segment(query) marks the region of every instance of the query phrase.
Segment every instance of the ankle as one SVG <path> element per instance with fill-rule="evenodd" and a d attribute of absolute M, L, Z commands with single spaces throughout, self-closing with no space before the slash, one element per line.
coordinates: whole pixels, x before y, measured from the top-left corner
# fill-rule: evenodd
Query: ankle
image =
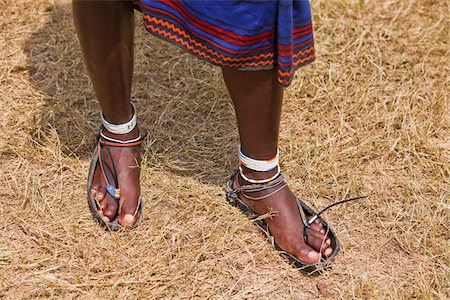
<path fill-rule="evenodd" d="M 104 118 L 110 123 L 115 124 L 123 124 L 129 122 L 130 120 L 133 116 L 133 107 L 129 104 L 127 104 L 122 107 L 115 107 L 115 112 L 110 109 L 104 109 L 102 113 L 103 113 Z"/>
<path fill-rule="evenodd" d="M 112 123 L 105 118 L 105 114 L 103 112 L 101 113 L 102 127 L 100 135 L 107 139 L 110 138 L 110 141 L 114 142 L 127 141 L 140 138 L 139 131 L 137 127 L 137 116 L 136 109 L 133 103 L 130 102 L 127 107 L 131 111 L 131 115 L 126 122 L 118 123 Z"/>
<path fill-rule="evenodd" d="M 242 151 L 242 147 L 240 145 L 238 152 L 240 162 L 239 171 L 240 178 L 247 183 L 260 184 L 266 183 L 270 182 L 280 175 L 279 160 L 279 156 L 277 148 L 275 154 L 268 159 L 256 159 L 248 156 Z"/>

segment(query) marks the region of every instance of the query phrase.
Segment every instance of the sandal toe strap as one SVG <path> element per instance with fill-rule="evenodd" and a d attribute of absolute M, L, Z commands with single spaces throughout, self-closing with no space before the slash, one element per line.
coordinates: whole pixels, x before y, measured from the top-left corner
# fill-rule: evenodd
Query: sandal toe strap
<path fill-rule="evenodd" d="M 110 147 L 132 147 L 140 145 L 142 143 L 142 139 L 141 135 L 134 139 L 123 141 L 115 139 L 105 136 L 101 129 L 98 139 L 98 160 L 101 170 L 102 175 L 104 179 L 107 184 L 106 190 L 109 195 L 114 199 L 118 201 L 120 200 L 120 191 L 118 179 L 118 175 L 113 158 L 111 152 Z M 109 156 L 110 165 L 106 164 L 105 155 Z"/>

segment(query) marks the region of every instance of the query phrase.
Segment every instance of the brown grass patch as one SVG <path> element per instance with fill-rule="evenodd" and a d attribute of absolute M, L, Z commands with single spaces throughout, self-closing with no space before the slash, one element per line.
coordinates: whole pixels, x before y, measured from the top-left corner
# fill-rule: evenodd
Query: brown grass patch
<path fill-rule="evenodd" d="M 0 187 L 0 299 L 57 298 L 99 299 L 112 298 L 273 298 L 444 299 L 449 298 L 449 163 L 450 153 L 449 108 L 449 9 L 447 0 L 378 1 L 334 0 L 313 2 L 318 53 L 318 62 L 301 70 L 286 95 L 281 136 L 282 164 L 290 184 L 305 200 L 317 208 L 329 203 L 323 196 L 341 199 L 348 195 L 368 194 L 370 199 L 331 211 L 327 216 L 342 241 L 343 249 L 332 270 L 317 278 L 308 278 L 289 266 L 271 247 L 247 218 L 224 202 L 223 183 L 235 166 L 236 127 L 229 99 L 218 69 L 206 64 L 147 34 L 138 25 L 134 95 L 137 100 L 141 127 L 148 133 L 144 153 L 142 184 L 146 207 L 144 222 L 137 230 L 113 234 L 103 231 L 92 222 L 85 200 L 85 184 L 90 153 L 98 126 L 98 106 L 85 72 L 72 22 L 69 2 L 48 0 L 6 1 L 0 2 L 0 84 L 1 90 Z"/>

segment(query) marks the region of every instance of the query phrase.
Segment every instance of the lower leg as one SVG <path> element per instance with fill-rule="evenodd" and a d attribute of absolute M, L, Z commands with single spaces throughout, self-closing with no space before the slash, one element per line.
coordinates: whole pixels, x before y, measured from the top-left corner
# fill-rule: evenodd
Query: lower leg
<path fill-rule="evenodd" d="M 239 127 L 239 131 L 243 152 L 255 159 L 269 159 L 275 156 L 277 150 L 279 127 L 283 94 L 283 89 L 278 83 L 273 71 L 239 71 L 223 68 L 224 79 L 231 96 L 235 109 Z"/>
<path fill-rule="evenodd" d="M 103 112 L 109 122 L 120 124 L 128 121 L 131 117 L 130 99 L 133 65 L 134 13 L 131 1 L 92 1 L 74 0 L 72 4 L 74 19 L 85 63 Z"/>
<path fill-rule="evenodd" d="M 81 48 L 86 66 L 104 115 L 107 121 L 116 124 L 122 124 L 128 122 L 132 116 L 130 101 L 133 67 L 134 12 L 131 1 L 92 1 L 74 0 L 72 4 L 74 19 Z M 138 146 L 133 148 L 111 148 L 111 158 L 115 163 L 119 179 L 122 209 L 119 215 L 119 223 L 133 223 L 134 218 L 130 217 L 136 210 L 140 190 L 139 183 L 139 170 L 140 154 Z M 100 202 L 100 212 L 107 221 L 115 218 L 119 209 L 117 201 L 110 197 L 106 191 L 106 184 L 97 165 L 90 193 Z M 127 140 L 135 138 L 139 135 L 137 127 L 132 132 L 122 135 L 114 135 L 106 131 L 105 135 L 116 139 Z"/>
<path fill-rule="evenodd" d="M 244 154 L 254 159 L 261 160 L 269 160 L 277 155 L 279 127 L 283 94 L 283 88 L 278 84 L 276 70 L 258 71 L 240 71 L 223 68 L 224 79 L 230 93 L 235 109 L 238 123 L 241 146 Z M 276 215 L 266 221 L 278 244 L 286 251 L 293 254 L 305 262 L 313 263 L 319 261 L 319 255 L 317 251 L 321 250 L 324 255 L 331 255 L 332 249 L 327 246 L 323 248 L 323 242 L 326 238 L 324 231 L 318 224 L 314 224 L 312 232 L 308 237 L 308 241 L 314 248 L 308 247 L 302 239 L 303 225 L 295 199 L 295 195 L 287 187 L 279 192 L 261 201 L 253 201 L 241 195 L 242 200 L 261 215 L 276 210 Z M 265 179 L 277 173 L 276 169 L 265 172 L 256 171 L 243 167 L 243 172 L 245 176 L 254 179 Z M 248 183 L 240 176 L 235 185 Z M 327 239 L 326 243 L 331 242 Z"/>

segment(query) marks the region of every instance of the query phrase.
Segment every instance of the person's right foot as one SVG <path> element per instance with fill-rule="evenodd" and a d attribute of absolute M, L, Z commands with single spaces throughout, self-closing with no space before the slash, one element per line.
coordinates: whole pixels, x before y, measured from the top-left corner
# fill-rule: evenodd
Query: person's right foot
<path fill-rule="evenodd" d="M 115 168 L 117 172 L 118 180 L 120 191 L 120 208 L 118 202 L 109 195 L 106 190 L 107 185 L 98 162 L 95 170 L 92 183 L 90 189 L 92 195 L 99 203 L 99 212 L 105 222 L 112 221 L 117 218 L 120 225 L 125 226 L 131 226 L 135 224 L 136 220 L 136 211 L 139 204 L 140 188 L 140 146 L 124 147 L 114 147 L 110 146 L 109 148 Z M 118 135 L 109 133 L 106 129 L 103 130 L 104 135 L 111 138 L 124 141 L 134 139 L 140 135 L 137 127 L 127 134 Z M 112 170 L 112 165 L 109 155 L 104 155 L 105 162 Z"/>

